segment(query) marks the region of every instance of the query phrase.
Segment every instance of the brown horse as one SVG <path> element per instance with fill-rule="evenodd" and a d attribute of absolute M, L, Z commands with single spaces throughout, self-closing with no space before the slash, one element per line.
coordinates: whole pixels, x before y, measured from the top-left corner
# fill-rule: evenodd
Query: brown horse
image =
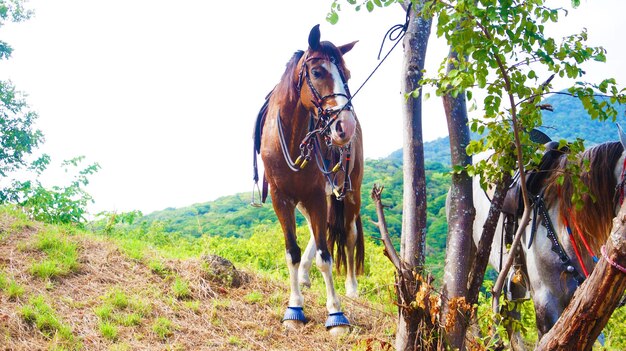
<path fill-rule="evenodd" d="M 266 99 L 257 123 L 257 150 L 261 155 L 274 209 L 282 227 L 286 246 L 286 260 L 289 268 L 291 293 L 283 324 L 288 327 L 295 327 L 307 322 L 302 309 L 304 303 L 300 285 L 310 286 L 309 271 L 314 258 L 326 285 L 328 317 L 325 326 L 335 334 L 349 331 L 349 322 L 343 314 L 332 278 L 333 251 L 338 267 L 346 267 L 346 292 L 349 297 L 357 296 L 356 274 L 362 272 L 364 253 L 363 234 L 360 215 L 360 190 L 363 173 L 363 158 L 361 129 L 351 104 L 347 82 L 350 76 L 342 56 L 352 49 L 356 42 L 337 47 L 328 41 L 320 41 L 319 24 L 311 30 L 308 40 L 309 46 L 307 52 L 297 51 L 288 63 L 281 80 Z M 308 221 L 311 237 L 303 255 L 296 241 L 295 211 L 296 207 Z"/>

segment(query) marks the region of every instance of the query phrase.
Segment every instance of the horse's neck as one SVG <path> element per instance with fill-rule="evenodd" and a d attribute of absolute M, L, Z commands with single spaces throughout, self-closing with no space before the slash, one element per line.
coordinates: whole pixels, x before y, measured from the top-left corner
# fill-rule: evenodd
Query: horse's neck
<path fill-rule="evenodd" d="M 280 118 L 284 133 L 286 137 L 289 148 L 292 152 L 299 150 L 300 144 L 305 137 L 309 130 L 310 116 L 310 112 L 298 101 L 297 103 L 284 105 L 279 107 L 279 114 L 275 118 Z"/>

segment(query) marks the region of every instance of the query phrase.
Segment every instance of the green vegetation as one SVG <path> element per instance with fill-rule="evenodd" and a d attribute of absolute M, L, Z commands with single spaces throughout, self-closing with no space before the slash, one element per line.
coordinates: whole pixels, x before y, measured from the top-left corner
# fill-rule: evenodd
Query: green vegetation
<path fill-rule="evenodd" d="M 30 268 L 30 273 L 43 279 L 47 279 L 68 274 L 76 270 L 78 266 L 77 258 L 78 256 L 78 249 L 77 244 L 71 241 L 65 233 L 61 232 L 59 228 L 48 227 L 47 229 L 38 233 L 34 246 L 38 250 L 46 254 L 44 259 L 33 262 Z"/>
<path fill-rule="evenodd" d="M 172 287 L 172 291 L 174 295 L 177 299 L 187 299 L 191 298 L 191 291 L 189 285 L 189 283 L 183 279 L 179 277 L 176 277 L 173 283 Z"/>
<path fill-rule="evenodd" d="M 67 348 L 80 349 L 80 343 L 74 336 L 70 327 L 62 322 L 57 316 L 53 308 L 49 305 L 47 303 L 42 295 L 37 295 L 29 299 L 28 303 L 22 307 L 20 312 L 23 318 L 26 322 L 34 324 L 41 332 L 49 338 L 56 336 L 60 337 Z"/>
<path fill-rule="evenodd" d="M 155 334 L 157 334 L 160 339 L 165 339 L 172 335 L 174 331 L 174 327 L 172 323 L 169 319 L 161 317 L 160 317 L 155 320 L 155 321 L 152 326 L 152 329 Z"/>

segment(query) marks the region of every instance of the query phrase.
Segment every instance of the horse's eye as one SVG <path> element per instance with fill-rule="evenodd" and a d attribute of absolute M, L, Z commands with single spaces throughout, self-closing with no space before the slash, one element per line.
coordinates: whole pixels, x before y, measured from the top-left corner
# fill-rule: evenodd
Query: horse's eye
<path fill-rule="evenodd" d="M 318 68 L 313 68 L 311 71 L 312 74 L 315 79 L 318 79 L 322 77 L 323 75 L 323 70 Z"/>

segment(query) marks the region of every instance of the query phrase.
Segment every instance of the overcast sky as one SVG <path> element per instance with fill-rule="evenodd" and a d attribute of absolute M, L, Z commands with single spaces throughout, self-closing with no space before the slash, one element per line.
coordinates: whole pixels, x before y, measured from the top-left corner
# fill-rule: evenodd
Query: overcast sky
<path fill-rule="evenodd" d="M 356 40 L 360 41 L 345 58 L 352 75 L 350 86 L 354 93 L 378 62 L 376 58 L 382 37 L 389 27 L 405 20 L 401 7 L 356 13 L 345 3 L 338 25 L 330 25 L 324 20 L 332 1 L 308 0 L 239 1 L 163 0 L 31 0 L 26 4 L 36 12 L 28 22 L 6 25 L 0 29 L 0 39 L 9 42 L 15 50 L 11 60 L 0 62 L 0 79 L 10 79 L 18 89 L 27 93 L 30 107 L 40 114 L 38 125 L 47 138 L 41 150 L 53 156 L 53 169 L 63 160 L 83 154 L 103 167 L 94 177 L 88 189 L 96 200 L 91 212 L 140 210 L 146 213 L 168 207 L 181 207 L 252 189 L 252 132 L 254 120 L 265 96 L 277 82 L 293 52 L 307 47 L 308 33 L 313 25 L 320 23 L 322 38 L 339 45 Z M 353 101 L 363 127 L 366 158 L 382 158 L 402 146 L 400 81 L 402 50 L 401 44 Z M 608 51 L 608 64 L 588 66 L 589 80 L 597 81 L 602 77 L 613 76 L 625 83 L 626 54 L 623 43 L 625 3 L 619 0 L 583 1 L 582 7 L 572 12 L 555 29 L 555 36 L 587 27 L 591 44 L 604 46 Z M 432 140 L 447 134 L 440 100 L 433 97 L 426 104 L 424 140 Z M 428 71 L 434 74 L 441 58 L 448 51 L 442 42 L 429 42 Z"/>

